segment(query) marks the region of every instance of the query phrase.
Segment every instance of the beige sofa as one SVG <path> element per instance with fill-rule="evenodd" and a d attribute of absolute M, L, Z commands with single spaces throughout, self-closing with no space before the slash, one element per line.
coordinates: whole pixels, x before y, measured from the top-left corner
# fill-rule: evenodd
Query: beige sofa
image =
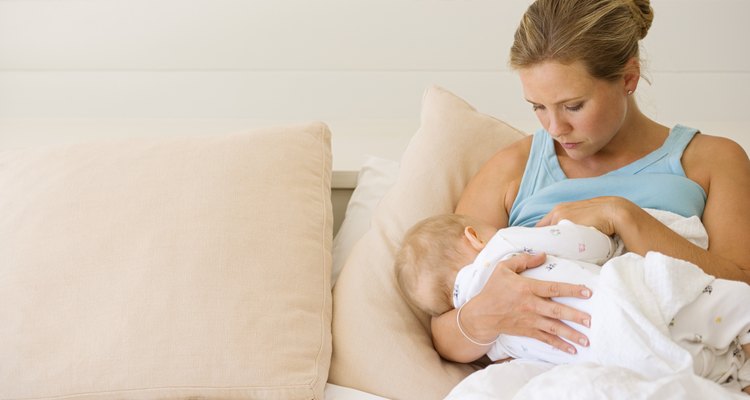
<path fill-rule="evenodd" d="M 475 367 L 444 362 L 431 347 L 427 317 L 408 308 L 393 281 L 392 258 L 402 234 L 414 222 L 429 215 L 452 210 L 465 184 L 489 155 L 523 134 L 502 122 L 481 113 L 447 91 L 433 86 L 425 94 L 420 125 L 404 154 L 395 184 L 387 191 L 372 215 L 369 229 L 356 242 L 333 289 L 331 279 L 333 225 L 330 131 L 324 123 L 282 126 L 229 135 L 100 141 L 0 152 L 0 399 L 141 399 L 174 398 L 342 399 L 367 393 L 390 398 L 413 399 L 441 398 Z"/>

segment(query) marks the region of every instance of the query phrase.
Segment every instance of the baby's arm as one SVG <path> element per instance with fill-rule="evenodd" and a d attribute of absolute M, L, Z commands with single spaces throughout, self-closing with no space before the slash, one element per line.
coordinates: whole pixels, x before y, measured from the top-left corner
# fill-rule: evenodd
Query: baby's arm
<path fill-rule="evenodd" d="M 562 220 L 557 225 L 537 227 L 510 227 L 502 229 L 496 233 L 523 252 L 538 253 L 543 252 L 554 256 L 601 265 L 615 255 L 617 248 L 615 241 L 610 237 L 592 227 L 575 224 L 566 220 Z"/>

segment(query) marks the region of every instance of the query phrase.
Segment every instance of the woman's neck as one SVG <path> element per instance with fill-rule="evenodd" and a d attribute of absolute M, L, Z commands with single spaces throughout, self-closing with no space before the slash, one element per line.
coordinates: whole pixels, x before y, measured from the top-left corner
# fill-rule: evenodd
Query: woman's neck
<path fill-rule="evenodd" d="M 642 158 L 661 147 L 669 134 L 669 128 L 659 124 L 641 113 L 633 103 L 630 112 L 620 129 L 607 145 L 591 156 L 580 160 L 574 160 L 566 156 L 565 151 L 555 142 L 556 150 L 561 168 L 569 178 L 582 178 L 599 176 L 626 166 Z"/>

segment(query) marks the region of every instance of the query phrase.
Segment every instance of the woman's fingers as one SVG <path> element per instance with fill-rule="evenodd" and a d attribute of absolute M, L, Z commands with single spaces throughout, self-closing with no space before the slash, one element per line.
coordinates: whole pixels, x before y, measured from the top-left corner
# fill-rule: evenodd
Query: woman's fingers
<path fill-rule="evenodd" d="M 589 343 L 588 338 L 580 332 L 562 321 L 570 321 L 589 328 L 591 324 L 591 319 L 590 315 L 574 308 L 549 299 L 544 298 L 546 295 L 536 293 L 538 297 L 534 304 L 534 309 L 530 311 L 537 315 L 535 322 L 537 330 L 551 335 L 558 339 L 562 338 L 570 342 L 586 347 Z M 563 292 L 569 289 L 563 289 L 563 286 L 570 287 L 576 287 L 575 291 L 580 294 L 582 290 L 580 285 L 571 285 L 559 283 L 553 283 L 552 288 L 548 287 L 542 287 L 543 293 L 556 292 Z M 575 354 L 575 348 L 562 340 L 555 340 L 547 343 L 561 350 Z M 552 282 L 541 282 L 547 284 Z"/>
<path fill-rule="evenodd" d="M 587 337 L 563 322 L 559 319 L 548 318 L 541 320 L 539 330 L 547 333 L 559 339 L 560 338 L 564 339 L 571 343 L 575 343 L 586 348 L 589 344 L 589 341 Z M 568 343 L 559 343 L 563 346 L 554 346 L 560 349 L 575 354 L 575 348 Z"/>
<path fill-rule="evenodd" d="M 517 333 L 512 333 L 513 335 L 530 337 L 541 341 L 560 350 L 576 355 L 577 349 L 571 344 L 576 344 L 582 347 L 586 347 L 590 344 L 587 337 L 562 321 L 556 317 L 549 317 L 548 314 L 555 314 L 561 316 L 565 314 L 564 310 L 552 308 L 552 312 L 543 307 L 539 307 L 540 312 L 536 312 L 525 321 L 529 324 L 526 329 L 519 329 Z"/>
<path fill-rule="evenodd" d="M 525 270 L 530 268 L 534 268 L 540 266 L 545 262 L 546 258 L 546 254 L 542 253 L 532 254 L 525 253 L 521 253 L 510 258 L 503 262 L 506 267 L 511 270 L 517 274 L 519 274 Z"/>
<path fill-rule="evenodd" d="M 532 292 L 539 297 L 536 303 L 534 312 L 539 315 L 550 319 L 555 323 L 546 323 L 547 329 L 542 326 L 538 328 L 564 338 L 572 342 L 581 344 L 585 346 L 588 342 L 586 336 L 567 325 L 561 322 L 563 320 L 573 322 L 586 327 L 590 327 L 591 323 L 591 318 L 589 314 L 566 305 L 552 300 L 546 299 L 552 297 L 568 297 L 589 298 L 591 295 L 591 291 L 583 285 L 576 285 L 554 282 L 534 281 L 532 284 Z"/>
<path fill-rule="evenodd" d="M 545 298 L 562 297 L 572 297 L 584 299 L 590 298 L 592 294 L 591 290 L 584 285 L 572 284 L 556 282 L 533 280 L 530 286 L 531 291 L 537 296 Z"/>
<path fill-rule="evenodd" d="M 542 330 L 537 330 L 532 334 L 528 337 L 539 340 L 559 350 L 572 354 L 576 354 L 577 352 L 576 348 L 569 343 L 562 339 L 558 336 L 547 332 Z"/>
<path fill-rule="evenodd" d="M 575 297 L 585 299 L 591 297 L 591 290 L 585 286 L 556 282 L 539 281 L 533 280 L 530 287 L 533 294 L 537 296 L 533 312 L 539 316 L 536 327 L 538 331 L 551 335 L 554 339 L 545 342 L 561 350 L 575 354 L 576 350 L 570 343 L 574 343 L 586 347 L 589 342 L 587 336 L 561 321 L 569 321 L 587 327 L 591 326 L 591 318 L 589 314 L 550 299 L 556 297 Z"/>

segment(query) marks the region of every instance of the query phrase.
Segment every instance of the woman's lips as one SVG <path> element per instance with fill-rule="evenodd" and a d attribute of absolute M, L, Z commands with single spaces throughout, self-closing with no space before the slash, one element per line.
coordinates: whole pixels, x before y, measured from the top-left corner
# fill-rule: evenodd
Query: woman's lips
<path fill-rule="evenodd" d="M 561 144 L 564 148 L 569 150 L 571 149 L 575 149 L 578 145 L 580 143 L 561 143 Z"/>

